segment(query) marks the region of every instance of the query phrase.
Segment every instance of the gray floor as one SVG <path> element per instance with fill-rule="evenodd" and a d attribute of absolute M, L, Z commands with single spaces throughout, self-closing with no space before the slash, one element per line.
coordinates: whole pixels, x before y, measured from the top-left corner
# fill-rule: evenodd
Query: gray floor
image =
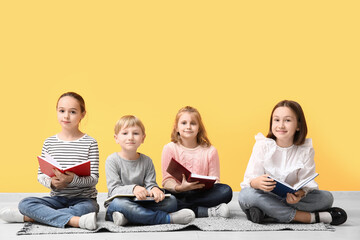
<path fill-rule="evenodd" d="M 0 220 L 0 240 L 17 239 L 65 239 L 69 240 L 74 239 L 78 240 L 91 238 L 92 240 L 101 239 L 121 239 L 142 240 L 146 239 L 169 240 L 198 239 L 211 240 L 228 239 L 226 240 L 237 239 L 242 239 L 251 238 L 252 240 L 263 239 L 271 240 L 272 239 L 303 239 L 324 239 L 328 240 L 337 239 L 360 239 L 360 208 L 356 206 L 360 201 L 360 192 L 333 192 L 335 199 L 334 206 L 338 206 L 344 208 L 348 214 L 348 220 L 345 224 L 336 227 L 336 231 L 332 232 L 316 232 L 282 231 L 260 232 L 206 232 L 194 230 L 160 233 L 117 233 L 101 232 L 93 234 L 39 235 L 16 236 L 16 232 L 22 228 L 23 224 L 13 224 L 6 223 Z M 21 199 L 28 196 L 43 196 L 47 194 L 13 193 L 0 193 L 0 208 L 7 206 L 16 206 Z M 237 198 L 238 193 L 234 193 L 233 201 L 230 204 L 230 209 L 238 209 Z M 106 193 L 100 193 L 98 201 L 102 203 L 106 196 Z"/>

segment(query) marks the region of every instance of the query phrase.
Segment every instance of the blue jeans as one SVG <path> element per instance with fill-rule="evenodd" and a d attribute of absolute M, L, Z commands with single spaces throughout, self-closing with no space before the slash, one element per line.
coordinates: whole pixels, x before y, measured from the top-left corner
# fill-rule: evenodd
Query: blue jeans
<path fill-rule="evenodd" d="M 177 208 L 177 204 L 175 196 L 171 196 L 164 199 L 164 200 L 158 203 L 151 201 L 138 202 L 126 197 L 120 198 L 115 198 L 109 205 L 106 212 L 106 220 L 113 221 L 112 214 L 115 212 L 119 212 L 123 214 L 130 223 L 147 225 L 160 224 L 166 224 L 170 223 L 170 217 L 168 213 L 175 212 Z"/>
<path fill-rule="evenodd" d="M 334 199 L 331 193 L 327 191 L 319 190 L 314 190 L 310 192 L 302 199 L 298 203 L 294 204 L 288 204 L 285 199 L 278 196 L 273 193 L 255 189 L 251 187 L 247 187 L 240 191 L 238 201 L 241 208 L 244 212 L 252 207 L 256 207 L 260 209 L 264 212 L 267 217 L 273 218 L 275 222 L 287 223 L 292 222 L 296 214 L 296 210 L 308 212 L 322 211 L 331 208 Z"/>
<path fill-rule="evenodd" d="M 185 192 L 179 193 L 172 193 L 177 199 L 178 205 L 178 209 L 188 208 L 194 211 L 195 215 L 198 217 L 208 217 L 208 208 L 217 206 L 222 203 L 228 203 L 231 201 L 233 193 L 231 187 L 225 184 L 216 183 L 213 188 L 206 190 L 193 190 Z"/>
<path fill-rule="evenodd" d="M 86 198 L 69 198 L 58 196 L 54 196 L 52 197 L 45 197 L 41 198 L 35 197 L 29 197 L 24 199 L 19 203 L 18 207 L 20 212 L 24 215 L 31 218 L 37 222 L 49 225 L 51 226 L 64 228 L 71 218 L 75 216 L 81 216 L 93 212 L 99 212 L 99 206 L 97 203 L 96 199 Z"/>

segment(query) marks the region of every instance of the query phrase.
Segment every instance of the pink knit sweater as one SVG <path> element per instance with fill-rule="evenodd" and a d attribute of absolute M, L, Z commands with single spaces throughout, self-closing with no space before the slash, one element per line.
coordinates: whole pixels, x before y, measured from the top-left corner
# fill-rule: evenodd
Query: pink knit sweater
<path fill-rule="evenodd" d="M 170 191 L 175 192 L 175 186 L 181 183 L 171 176 L 166 170 L 172 157 L 183 165 L 193 173 L 201 175 L 212 176 L 217 177 L 217 182 L 221 181 L 220 180 L 220 170 L 219 157 L 216 148 L 212 146 L 208 147 L 197 146 L 196 148 L 187 148 L 178 143 L 170 142 L 164 146 L 162 154 L 162 175 L 163 177 L 162 184 L 164 188 Z"/>

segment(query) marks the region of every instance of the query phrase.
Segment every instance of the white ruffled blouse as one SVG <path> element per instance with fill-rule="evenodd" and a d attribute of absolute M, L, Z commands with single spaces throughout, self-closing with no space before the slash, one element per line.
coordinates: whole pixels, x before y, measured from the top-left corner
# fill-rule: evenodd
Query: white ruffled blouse
<path fill-rule="evenodd" d="M 259 132 L 255 137 L 256 142 L 253 149 L 244 177 L 244 181 L 240 184 L 242 188 L 250 187 L 250 181 L 255 178 L 262 175 L 267 174 L 277 179 L 285 182 L 292 186 L 315 173 L 314 151 L 311 139 L 306 139 L 305 143 L 299 146 L 295 145 L 285 148 L 279 147 L 273 139 L 267 138 Z M 306 193 L 314 189 L 318 189 L 318 184 L 313 180 L 302 188 Z"/>

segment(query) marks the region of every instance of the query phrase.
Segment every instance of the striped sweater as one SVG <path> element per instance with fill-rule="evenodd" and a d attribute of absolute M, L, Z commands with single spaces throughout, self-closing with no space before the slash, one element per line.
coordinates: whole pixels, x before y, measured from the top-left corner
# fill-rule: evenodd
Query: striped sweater
<path fill-rule="evenodd" d="M 70 198 L 96 198 L 97 194 L 97 191 L 95 187 L 98 181 L 99 175 L 98 171 L 99 163 L 99 153 L 97 141 L 86 134 L 79 139 L 72 141 L 65 141 L 61 140 L 55 135 L 48 138 L 44 141 L 41 157 L 45 157 L 46 152 L 50 154 L 62 167 L 69 167 L 82 162 L 90 160 L 91 168 L 91 172 L 90 176 L 82 177 L 75 175 L 73 180 L 66 188 L 59 190 L 51 187 L 51 178 L 41 172 L 39 167 L 38 174 L 38 181 L 43 185 L 51 190 L 50 196 L 62 196 Z"/>

